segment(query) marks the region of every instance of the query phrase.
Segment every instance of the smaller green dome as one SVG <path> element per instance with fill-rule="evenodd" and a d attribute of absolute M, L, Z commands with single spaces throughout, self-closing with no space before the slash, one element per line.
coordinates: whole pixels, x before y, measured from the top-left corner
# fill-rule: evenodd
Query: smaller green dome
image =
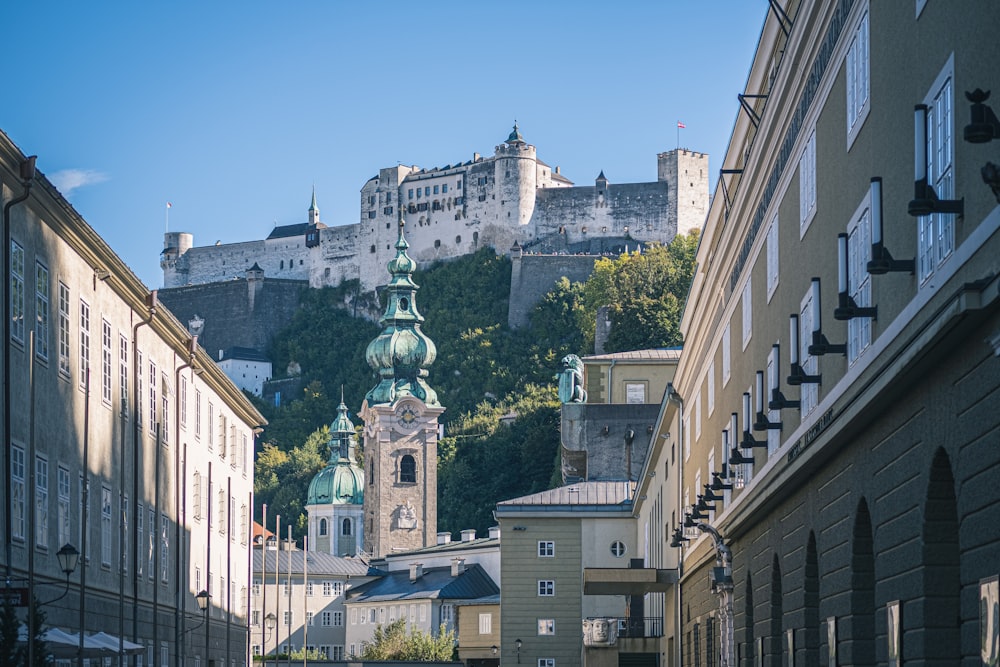
<path fill-rule="evenodd" d="M 355 459 L 356 439 L 354 425 L 348 417 L 348 410 L 342 399 L 338 411 L 338 416 L 331 425 L 330 456 L 326 467 L 313 478 L 308 489 L 307 504 L 362 505 L 364 501 L 364 472 Z"/>
<path fill-rule="evenodd" d="M 512 130 L 505 143 L 525 143 L 523 138 L 519 131 L 518 124 L 517 126 L 516 120 Z"/>

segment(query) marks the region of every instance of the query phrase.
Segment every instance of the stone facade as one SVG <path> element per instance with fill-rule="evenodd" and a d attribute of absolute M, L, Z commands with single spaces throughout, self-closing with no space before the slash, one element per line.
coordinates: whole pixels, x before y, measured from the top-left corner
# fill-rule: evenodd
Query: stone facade
<path fill-rule="evenodd" d="M 358 278 L 368 292 L 384 282 L 384 266 L 392 257 L 397 223 L 405 221 L 413 259 L 426 262 L 466 255 L 486 245 L 504 253 L 517 242 L 527 250 L 586 252 L 598 254 L 614 239 L 668 243 L 678 234 L 701 226 L 708 203 L 708 156 L 683 149 L 658 154 L 656 182 L 614 185 L 601 174 L 592 186 L 578 187 L 536 156 L 536 147 L 525 142 L 516 128 L 506 141 L 498 145 L 492 158 L 475 154 L 472 160 L 430 169 L 401 165 L 382 169 L 361 188 L 359 222 L 329 227 L 322 223 L 314 200 L 306 223 L 277 226 L 267 239 L 196 247 L 191 233 L 167 232 L 161 258 L 165 288 L 233 280 L 257 262 L 266 277 L 308 281 L 312 287 L 335 286 L 345 279 Z"/>

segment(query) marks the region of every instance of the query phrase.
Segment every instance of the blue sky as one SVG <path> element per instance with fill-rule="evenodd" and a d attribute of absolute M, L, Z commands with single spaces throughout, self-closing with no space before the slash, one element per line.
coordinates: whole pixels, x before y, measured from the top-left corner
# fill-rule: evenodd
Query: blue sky
<path fill-rule="evenodd" d="M 517 120 L 525 139 L 537 147 L 539 157 L 579 184 L 588 185 L 602 169 L 612 183 L 655 181 L 656 153 L 677 146 L 677 121 L 684 122 L 679 145 L 710 154 L 710 169 L 717 175 L 767 8 L 764 0 L 598 2 L 550 0 L 491 2 L 203 2 L 108 2 L 7 2 L 1 15 L 7 61 L 1 72 L 5 91 L 0 127 L 27 154 L 38 154 L 38 167 L 150 288 L 162 284 L 158 263 L 168 200 L 170 230 L 194 232 L 196 246 L 264 238 L 275 224 L 304 223 L 313 185 L 325 224 L 346 224 L 358 221 L 360 188 L 380 168 L 399 163 L 433 167 L 470 159 L 475 151 L 490 156 Z"/>

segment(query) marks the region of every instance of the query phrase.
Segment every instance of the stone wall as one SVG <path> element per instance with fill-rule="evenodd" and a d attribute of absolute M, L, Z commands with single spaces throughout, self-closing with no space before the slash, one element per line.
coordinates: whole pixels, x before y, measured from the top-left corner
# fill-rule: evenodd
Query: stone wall
<path fill-rule="evenodd" d="M 294 280 L 266 279 L 257 281 L 242 278 L 223 282 L 158 290 L 159 299 L 186 327 L 196 315 L 204 320 L 204 327 L 197 340 L 213 359 L 218 359 L 218 351 L 232 347 L 246 347 L 266 352 L 274 335 L 287 325 L 299 307 L 302 291 L 308 287 L 307 281 Z M 274 369 L 276 374 L 281 375 L 285 369 Z"/>
<path fill-rule="evenodd" d="M 606 404 L 568 403 L 561 406 L 561 457 L 563 482 L 636 479 L 641 469 L 649 448 L 651 433 L 659 412 L 660 404 Z M 628 465 L 625 446 L 625 434 L 630 427 L 634 433 L 631 450 L 631 471 Z"/>
<path fill-rule="evenodd" d="M 533 308 L 561 277 L 566 277 L 572 282 L 584 282 L 591 275 L 597 257 L 590 255 L 523 255 L 514 252 L 512 263 L 508 323 L 511 328 L 519 328 L 527 325 Z"/>

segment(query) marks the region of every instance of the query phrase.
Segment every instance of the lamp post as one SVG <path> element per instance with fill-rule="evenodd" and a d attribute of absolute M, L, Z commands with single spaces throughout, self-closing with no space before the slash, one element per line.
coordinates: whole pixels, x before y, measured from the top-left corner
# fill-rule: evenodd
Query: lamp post
<path fill-rule="evenodd" d="M 515 640 L 517 663 L 520 664 L 520 653 L 522 645 L 522 642 L 519 638 Z"/>
<path fill-rule="evenodd" d="M 263 640 L 263 650 L 266 661 L 267 646 L 267 642 L 271 634 L 277 626 L 277 616 L 272 612 L 268 612 L 264 618 L 264 627 L 266 631 Z"/>
<path fill-rule="evenodd" d="M 39 606 L 51 604 L 61 599 L 67 595 L 69 586 L 69 578 L 76 569 L 80 555 L 78 550 L 71 544 L 66 543 L 56 554 L 61 571 L 66 575 L 65 590 L 58 596 L 50 600 L 44 602 L 40 602 Z"/>

